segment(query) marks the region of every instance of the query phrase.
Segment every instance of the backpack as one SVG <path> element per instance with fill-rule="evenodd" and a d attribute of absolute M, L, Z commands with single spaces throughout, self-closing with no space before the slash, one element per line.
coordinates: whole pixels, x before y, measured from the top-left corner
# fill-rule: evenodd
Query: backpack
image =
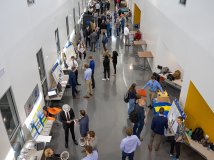
<path fill-rule="evenodd" d="M 139 121 L 138 116 L 138 111 L 136 106 L 135 104 L 134 110 L 130 113 L 129 118 L 129 120 L 133 123 L 137 123 Z"/>
<path fill-rule="evenodd" d="M 167 80 L 168 79 L 171 81 L 175 80 L 174 76 L 172 74 L 168 74 L 167 76 Z"/>
<path fill-rule="evenodd" d="M 191 137 L 193 140 L 200 141 L 204 138 L 204 132 L 202 128 L 198 127 L 199 128 L 196 128 L 193 132 Z"/>
<path fill-rule="evenodd" d="M 173 73 L 173 77 L 176 79 L 180 79 L 181 77 L 181 72 L 178 70 L 177 70 Z"/>
<path fill-rule="evenodd" d="M 102 40 L 103 43 L 107 43 L 108 41 L 108 37 L 106 36 L 104 36 Z"/>
<path fill-rule="evenodd" d="M 124 102 L 127 103 L 129 102 L 129 92 L 127 92 L 124 96 Z"/>

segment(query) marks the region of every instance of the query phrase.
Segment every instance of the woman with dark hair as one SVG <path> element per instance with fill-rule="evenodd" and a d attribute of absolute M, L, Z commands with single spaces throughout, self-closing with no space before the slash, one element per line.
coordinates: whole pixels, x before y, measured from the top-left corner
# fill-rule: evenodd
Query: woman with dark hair
<path fill-rule="evenodd" d="M 135 104 L 137 97 L 136 87 L 136 83 L 133 83 L 130 87 L 128 91 L 129 102 L 128 103 L 128 114 L 130 114 L 134 109 Z"/>
<path fill-rule="evenodd" d="M 116 75 L 116 71 L 117 59 L 118 55 L 117 51 L 113 51 L 112 58 L 112 60 L 114 71 L 113 77 L 114 76 Z"/>
<path fill-rule="evenodd" d="M 107 56 L 106 54 L 103 61 L 104 73 L 104 78 L 101 80 L 106 80 L 107 77 L 107 80 L 110 80 L 110 62 L 108 54 Z"/>

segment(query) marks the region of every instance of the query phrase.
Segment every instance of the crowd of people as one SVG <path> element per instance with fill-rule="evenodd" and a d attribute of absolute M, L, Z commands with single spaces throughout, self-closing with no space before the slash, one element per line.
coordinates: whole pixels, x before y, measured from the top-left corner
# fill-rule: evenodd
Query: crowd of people
<path fill-rule="evenodd" d="M 95 0 L 90 2 L 88 10 L 88 14 L 92 16 L 94 20 L 87 22 L 85 28 L 82 28 L 83 35 L 78 42 L 76 49 L 77 56 L 67 60 L 66 64 L 68 65 L 69 70 L 69 83 L 71 87 L 73 98 L 77 98 L 79 91 L 76 87 L 81 84 L 78 81 L 78 73 L 79 65 L 76 59 L 83 60 L 89 60 L 84 62 L 83 66 L 84 70 L 84 80 L 86 88 L 86 94 L 83 98 L 89 98 L 93 95 L 93 91 L 95 88 L 95 81 L 94 76 L 96 65 L 92 54 L 88 55 L 88 48 L 92 52 L 96 52 L 96 48 L 99 48 L 101 42 L 103 47 L 103 70 L 104 76 L 102 80 L 110 80 L 110 64 L 111 60 L 114 68 L 113 76 L 116 76 L 117 57 L 119 56 L 117 51 L 109 52 L 107 45 L 109 39 L 113 34 L 112 29 L 115 28 L 114 33 L 117 37 L 123 34 L 125 38 L 125 45 L 130 46 L 129 38 L 130 32 L 128 22 L 131 15 L 130 9 L 126 15 L 120 8 L 121 4 L 121 0 L 114 0 L 115 8 L 114 12 L 110 11 L 110 0 Z M 128 91 L 128 108 L 127 115 L 133 124 L 132 128 L 128 127 L 126 130 L 126 136 L 121 142 L 120 147 L 122 154 L 122 160 L 125 160 L 127 156 L 130 160 L 134 160 L 134 153 L 138 146 L 140 146 L 144 138 L 140 136 L 144 126 L 147 122 L 147 118 L 148 114 L 147 110 L 152 107 L 152 99 L 156 97 L 158 89 L 162 92 L 164 91 L 158 81 L 156 81 L 154 76 L 149 80 L 142 89 L 149 87 L 150 105 L 147 105 L 146 98 L 137 94 L 136 86 L 135 82 L 131 85 Z M 73 109 L 69 105 L 65 104 L 62 108 L 62 112 L 60 114 L 60 121 L 62 122 L 65 135 L 65 148 L 68 148 L 69 130 L 70 130 L 74 144 L 79 145 L 75 137 L 74 129 L 74 125 L 78 123 L 81 137 L 80 142 L 84 148 L 83 152 L 86 156 L 81 160 L 98 160 L 98 141 L 94 131 L 89 129 L 89 117 L 85 110 L 79 110 L 79 119 L 76 118 Z M 161 143 L 161 140 L 164 134 L 164 129 L 168 129 L 168 121 L 166 117 L 164 117 L 164 108 L 159 108 L 159 114 L 152 119 L 150 142 L 148 145 L 148 150 L 152 151 L 153 147 L 153 143 L 155 140 L 155 151 L 158 151 Z M 173 155 L 174 147 L 176 148 L 176 158 L 179 159 L 180 153 L 180 143 L 183 143 L 185 128 L 182 121 L 182 117 L 178 117 L 178 128 L 174 140 L 171 145 L 170 156 Z M 55 160 L 58 156 L 49 148 L 44 152 L 48 160 Z M 134 35 L 134 40 L 142 40 L 142 35 L 139 29 Z"/>

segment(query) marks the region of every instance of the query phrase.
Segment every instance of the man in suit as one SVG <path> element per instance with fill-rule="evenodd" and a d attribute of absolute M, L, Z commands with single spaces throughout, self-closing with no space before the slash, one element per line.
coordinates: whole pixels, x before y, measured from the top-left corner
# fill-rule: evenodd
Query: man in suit
<path fill-rule="evenodd" d="M 72 135 L 72 138 L 75 145 L 79 145 L 78 144 L 75 138 L 74 127 L 74 121 L 75 115 L 72 108 L 67 104 L 64 104 L 62 107 L 63 111 L 60 114 L 60 118 L 63 124 L 63 128 L 65 132 L 65 147 L 68 148 L 68 144 L 69 130 L 69 128 Z"/>
<path fill-rule="evenodd" d="M 76 88 L 77 83 L 76 82 L 75 67 L 72 67 L 70 72 L 69 73 L 69 83 L 72 89 L 72 92 L 73 98 L 76 98 L 76 95 L 78 92 Z"/>

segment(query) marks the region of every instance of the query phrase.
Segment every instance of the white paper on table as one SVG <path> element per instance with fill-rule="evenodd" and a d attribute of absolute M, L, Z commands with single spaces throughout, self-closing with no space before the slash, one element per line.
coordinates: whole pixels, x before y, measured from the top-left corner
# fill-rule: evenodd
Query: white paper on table
<path fill-rule="evenodd" d="M 49 136 L 39 135 L 36 140 L 36 142 L 50 142 L 52 137 L 53 136 Z"/>

